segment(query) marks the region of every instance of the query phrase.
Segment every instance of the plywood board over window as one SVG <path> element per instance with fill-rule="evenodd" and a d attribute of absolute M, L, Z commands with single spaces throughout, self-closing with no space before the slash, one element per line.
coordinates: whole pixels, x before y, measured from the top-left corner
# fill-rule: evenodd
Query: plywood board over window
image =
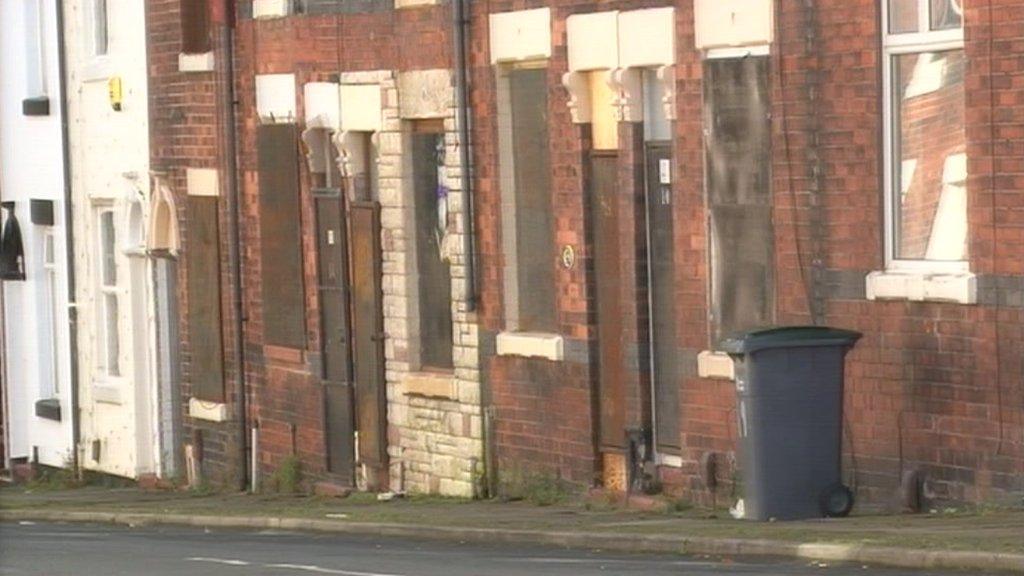
<path fill-rule="evenodd" d="M 209 0 L 180 0 L 181 27 L 182 39 L 182 52 L 186 54 L 201 54 L 211 50 L 210 33 L 210 13 Z"/>
<path fill-rule="evenodd" d="M 547 70 L 543 68 L 510 70 L 508 78 L 511 118 L 511 148 L 513 157 L 516 253 L 518 310 L 518 331 L 554 332 L 558 329 L 555 295 L 555 262 L 556 256 L 550 178 L 550 158 L 548 128 Z"/>
<path fill-rule="evenodd" d="M 263 294 L 263 312 L 264 340 L 265 344 L 303 349 L 306 341 L 303 257 L 301 243 L 301 219 L 299 187 L 297 130 L 295 124 L 269 124 L 258 127 L 258 158 L 261 253 L 261 283 Z"/>
<path fill-rule="evenodd" d="M 713 335 L 716 341 L 732 333 L 770 324 L 773 320 L 774 236 L 771 219 L 769 90 L 768 85 L 769 60 L 766 56 L 706 60 L 704 66 L 704 84 L 707 181 L 707 198 L 711 213 L 712 297 Z"/>
<path fill-rule="evenodd" d="M 190 369 L 192 396 L 203 401 L 220 402 L 225 401 L 223 365 L 222 318 L 221 301 L 218 201 L 217 197 L 188 196 L 188 229 L 187 260 L 189 341 L 191 353 Z"/>

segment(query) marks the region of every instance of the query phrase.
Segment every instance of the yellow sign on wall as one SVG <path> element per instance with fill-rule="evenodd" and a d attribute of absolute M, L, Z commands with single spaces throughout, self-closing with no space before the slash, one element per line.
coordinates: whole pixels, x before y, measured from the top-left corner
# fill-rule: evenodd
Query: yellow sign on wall
<path fill-rule="evenodd" d="M 114 111 L 121 111 L 123 99 L 122 84 L 121 78 L 118 76 L 113 76 L 108 81 L 108 88 L 109 98 L 111 106 Z"/>

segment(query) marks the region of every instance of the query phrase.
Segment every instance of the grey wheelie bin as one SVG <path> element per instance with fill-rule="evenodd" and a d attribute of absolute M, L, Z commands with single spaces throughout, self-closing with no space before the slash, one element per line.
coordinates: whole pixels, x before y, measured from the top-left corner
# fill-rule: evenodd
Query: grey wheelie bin
<path fill-rule="evenodd" d="M 858 332 L 826 327 L 781 327 L 753 331 L 724 340 L 720 347 L 734 359 L 738 403 L 739 455 L 744 497 L 744 518 L 757 520 L 806 518 L 847 515 L 853 504 L 853 493 L 841 483 L 842 418 L 845 356 L 861 336 Z"/>

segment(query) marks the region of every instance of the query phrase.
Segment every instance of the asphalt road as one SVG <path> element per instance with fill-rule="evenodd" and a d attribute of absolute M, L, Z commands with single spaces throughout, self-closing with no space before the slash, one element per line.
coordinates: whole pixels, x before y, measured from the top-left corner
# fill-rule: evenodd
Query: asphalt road
<path fill-rule="evenodd" d="M 787 574 L 829 576 L 862 575 L 883 576 L 922 575 L 926 573 L 810 563 L 693 558 L 670 556 L 630 556 L 534 547 L 489 546 L 271 531 L 249 532 L 169 527 L 123 527 L 104 525 L 29 523 L 0 523 L 0 575 L 67 576 L 170 575 L 281 576 L 335 575 L 344 576 L 495 576 L 684 575 L 691 576 L 737 574 L 750 576 Z"/>

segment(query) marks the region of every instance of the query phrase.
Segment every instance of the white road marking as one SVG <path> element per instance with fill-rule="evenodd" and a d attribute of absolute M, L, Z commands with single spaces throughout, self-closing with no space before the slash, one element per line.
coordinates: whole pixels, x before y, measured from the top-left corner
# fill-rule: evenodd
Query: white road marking
<path fill-rule="evenodd" d="M 67 538 L 79 538 L 84 539 L 105 538 L 111 535 L 109 533 L 99 532 L 90 533 L 72 532 L 35 532 L 30 535 L 33 537 L 42 537 Z"/>
<path fill-rule="evenodd" d="M 268 564 L 263 567 L 294 570 L 325 574 L 330 574 L 342 576 L 402 576 L 396 574 L 374 573 L 330 569 L 312 565 L 282 564 Z"/>
<path fill-rule="evenodd" d="M 656 560 L 632 559 L 613 559 L 591 558 L 559 558 L 537 557 L 529 557 L 525 558 L 506 558 L 505 560 L 534 563 L 561 564 L 588 564 L 611 565 L 620 565 L 624 564 L 633 565 L 648 565 L 653 564 L 658 565 L 669 564 L 675 566 L 682 566 L 701 567 L 714 566 L 716 563 L 703 561 L 682 561 L 660 562 Z"/>
<path fill-rule="evenodd" d="M 225 559 L 202 557 L 190 557 L 185 560 L 196 562 L 203 562 L 234 566 L 247 566 L 251 565 L 250 563 L 242 560 L 230 559 Z"/>

